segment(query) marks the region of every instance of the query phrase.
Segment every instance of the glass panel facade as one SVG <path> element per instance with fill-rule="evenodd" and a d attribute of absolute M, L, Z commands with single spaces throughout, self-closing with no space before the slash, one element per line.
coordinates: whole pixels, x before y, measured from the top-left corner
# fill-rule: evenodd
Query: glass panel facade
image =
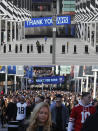
<path fill-rule="evenodd" d="M 75 12 L 75 0 L 64 0 L 62 1 L 63 9 L 62 7 L 62 12 Z"/>

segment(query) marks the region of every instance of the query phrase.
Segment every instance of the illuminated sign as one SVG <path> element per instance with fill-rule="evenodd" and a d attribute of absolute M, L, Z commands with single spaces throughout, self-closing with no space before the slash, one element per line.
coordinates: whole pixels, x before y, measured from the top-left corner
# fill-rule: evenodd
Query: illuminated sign
<path fill-rule="evenodd" d="M 44 26 L 52 26 L 53 24 L 53 22 L 52 17 L 44 17 L 40 18 L 32 18 L 32 20 L 30 21 L 25 21 L 25 28 L 37 27 Z M 67 24 L 71 24 L 71 17 L 69 16 L 57 16 L 56 21 L 56 25 L 62 25 Z"/>

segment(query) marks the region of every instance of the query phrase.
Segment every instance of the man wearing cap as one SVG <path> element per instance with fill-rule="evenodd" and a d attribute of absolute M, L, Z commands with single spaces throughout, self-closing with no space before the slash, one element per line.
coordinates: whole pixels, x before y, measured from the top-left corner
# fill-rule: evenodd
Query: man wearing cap
<path fill-rule="evenodd" d="M 62 104 L 62 95 L 61 94 L 57 94 L 56 97 L 56 101 L 55 102 L 51 107 L 51 111 L 52 121 L 56 124 L 57 130 L 58 131 L 66 131 L 66 126 L 68 122 L 69 115 L 68 110 L 64 104 Z"/>

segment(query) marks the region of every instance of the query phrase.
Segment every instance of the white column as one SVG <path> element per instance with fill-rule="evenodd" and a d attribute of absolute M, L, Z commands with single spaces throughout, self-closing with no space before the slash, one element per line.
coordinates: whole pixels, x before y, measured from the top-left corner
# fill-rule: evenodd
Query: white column
<path fill-rule="evenodd" d="M 78 84 L 77 93 L 79 93 L 79 80 L 81 79 L 78 79 Z"/>
<path fill-rule="evenodd" d="M 81 95 L 83 91 L 83 77 L 81 80 Z"/>
<path fill-rule="evenodd" d="M 90 46 L 92 42 L 92 23 L 90 23 Z"/>
<path fill-rule="evenodd" d="M 14 39 L 16 42 L 16 22 L 14 22 Z"/>
<path fill-rule="evenodd" d="M 7 43 L 7 20 L 5 20 L 5 28 L 4 37 L 4 41 L 6 45 Z"/>
<path fill-rule="evenodd" d="M 57 0 L 57 14 L 61 13 L 60 12 L 60 4 L 59 0 Z"/>
<path fill-rule="evenodd" d="M 7 94 L 7 74 L 8 76 L 7 71 L 7 66 L 5 66 L 6 70 L 5 77 L 5 94 Z"/>
<path fill-rule="evenodd" d="M 14 90 L 16 93 L 16 75 L 14 75 Z"/>
<path fill-rule="evenodd" d="M 12 42 L 12 20 L 10 23 L 10 42 Z"/>
<path fill-rule="evenodd" d="M 86 92 L 88 92 L 88 75 L 86 78 Z"/>
<path fill-rule="evenodd" d="M 93 94 L 93 98 L 96 98 L 96 83 L 97 75 L 97 71 L 94 71 L 94 85 Z"/>

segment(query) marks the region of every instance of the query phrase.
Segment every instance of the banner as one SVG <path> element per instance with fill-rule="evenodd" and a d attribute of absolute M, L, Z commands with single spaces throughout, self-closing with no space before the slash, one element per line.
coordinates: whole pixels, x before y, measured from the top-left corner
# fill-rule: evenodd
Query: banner
<path fill-rule="evenodd" d="M 0 73 L 5 73 L 6 71 L 5 66 L 0 65 Z"/>
<path fill-rule="evenodd" d="M 12 75 L 16 74 L 16 66 L 10 66 L 12 65 L 8 66 L 8 74 L 12 74 Z"/>
<path fill-rule="evenodd" d="M 24 77 L 28 78 L 32 78 L 33 76 L 33 67 L 31 66 L 24 66 Z"/>
<path fill-rule="evenodd" d="M 41 83 L 46 84 L 59 84 L 64 82 L 65 78 L 64 76 L 53 76 L 51 77 L 40 77 L 36 78 L 36 84 L 43 84 Z M 34 84 L 34 80 L 32 79 L 28 81 L 30 85 L 31 84 Z"/>
<path fill-rule="evenodd" d="M 25 21 L 25 28 L 39 27 L 42 26 L 52 26 L 53 24 L 53 20 L 52 19 L 54 18 L 50 17 L 43 17 L 39 18 L 32 18 L 32 20 L 30 21 Z M 71 17 L 69 16 L 57 16 L 56 21 L 56 25 L 60 25 L 71 24 Z"/>

